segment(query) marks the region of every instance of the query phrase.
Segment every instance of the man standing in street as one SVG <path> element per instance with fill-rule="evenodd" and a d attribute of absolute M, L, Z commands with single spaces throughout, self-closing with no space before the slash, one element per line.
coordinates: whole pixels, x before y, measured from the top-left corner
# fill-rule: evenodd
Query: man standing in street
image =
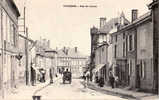
<path fill-rule="evenodd" d="M 88 71 L 86 74 L 86 84 L 88 87 L 90 78 L 90 73 Z"/>
<path fill-rule="evenodd" d="M 49 71 L 50 80 L 50 84 L 54 83 L 53 82 L 53 69 L 51 67 Z"/>
<path fill-rule="evenodd" d="M 114 83 L 115 79 L 112 73 L 113 72 L 110 72 L 109 79 L 110 83 L 112 87 L 113 89 L 114 87 Z"/>
<path fill-rule="evenodd" d="M 32 62 L 31 65 L 31 82 L 33 87 L 35 85 L 36 73 L 34 68 L 34 64 Z"/>

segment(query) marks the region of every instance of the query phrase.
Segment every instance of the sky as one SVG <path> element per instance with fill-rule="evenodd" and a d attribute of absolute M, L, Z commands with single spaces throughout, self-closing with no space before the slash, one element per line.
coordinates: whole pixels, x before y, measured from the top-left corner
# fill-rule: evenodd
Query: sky
<path fill-rule="evenodd" d="M 23 10 L 24 4 L 26 7 L 26 26 L 28 27 L 29 31 L 29 37 L 34 40 L 38 40 L 41 38 L 39 37 L 45 38 L 51 41 L 51 47 L 54 48 L 58 47 L 59 49 L 63 47 L 63 46 L 70 47 L 78 47 L 79 50 L 84 54 L 89 55 L 90 53 L 91 42 L 90 37 L 90 28 L 94 26 L 99 27 L 99 18 L 102 17 L 106 17 L 107 21 L 112 18 L 119 16 L 119 14 L 123 11 L 127 19 L 131 20 L 131 10 L 134 9 L 138 9 L 139 15 L 139 16 L 147 12 L 148 10 L 147 4 L 148 4 L 153 1 L 151 0 L 14 0 L 16 3 L 21 14 L 21 17 L 23 17 Z M 95 5 L 98 6 L 93 8 L 89 7 L 85 8 L 79 7 L 63 7 L 63 5 Z"/>

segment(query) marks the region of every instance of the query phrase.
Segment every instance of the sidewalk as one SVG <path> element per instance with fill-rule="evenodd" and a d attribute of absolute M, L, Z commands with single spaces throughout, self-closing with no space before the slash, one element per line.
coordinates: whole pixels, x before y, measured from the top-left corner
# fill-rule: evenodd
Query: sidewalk
<path fill-rule="evenodd" d="M 21 86 L 13 92 L 12 93 L 8 95 L 3 99 L 1 100 L 33 100 L 32 97 L 35 93 L 36 96 L 36 92 L 37 93 L 41 90 L 43 89 L 50 84 L 50 80 L 48 80 L 44 83 L 38 83 L 34 86 L 30 86 L 32 85 L 28 86 L 24 85 Z M 61 76 L 56 77 L 54 78 L 54 82 L 61 78 Z"/>
<path fill-rule="evenodd" d="M 154 94 L 141 92 L 137 92 L 132 90 L 131 91 L 123 88 L 124 89 L 118 88 L 116 88 L 112 89 L 111 87 L 107 86 L 102 87 L 96 86 L 98 85 L 92 82 L 90 82 L 88 86 L 88 88 L 95 89 L 93 90 L 98 90 L 104 92 L 113 94 L 118 95 L 125 97 L 127 97 L 138 100 L 159 100 L 159 96 L 158 96 Z"/>

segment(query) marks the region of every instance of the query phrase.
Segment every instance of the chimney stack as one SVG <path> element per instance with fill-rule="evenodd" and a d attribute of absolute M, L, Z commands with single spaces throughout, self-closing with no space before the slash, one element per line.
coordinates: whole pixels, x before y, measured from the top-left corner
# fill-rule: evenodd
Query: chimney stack
<path fill-rule="evenodd" d="M 50 46 L 50 40 L 48 40 L 48 49 Z"/>
<path fill-rule="evenodd" d="M 100 20 L 100 28 L 104 26 L 106 23 L 106 18 L 105 17 L 101 17 Z"/>
<path fill-rule="evenodd" d="M 136 20 L 138 17 L 138 10 L 137 9 L 133 9 L 132 12 L 132 22 Z"/>

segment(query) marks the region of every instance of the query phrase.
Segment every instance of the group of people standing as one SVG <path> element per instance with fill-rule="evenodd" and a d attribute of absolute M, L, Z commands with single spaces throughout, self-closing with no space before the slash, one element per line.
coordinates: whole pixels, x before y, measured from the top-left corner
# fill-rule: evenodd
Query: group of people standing
<path fill-rule="evenodd" d="M 31 69 L 31 85 L 34 86 L 35 86 L 36 81 L 39 80 L 37 81 L 44 83 L 42 82 L 46 82 L 46 69 L 40 68 L 42 69 L 36 69 L 34 65 L 35 64 L 32 64 Z M 55 69 L 51 68 L 50 67 L 49 72 L 50 84 L 54 83 L 53 82 L 54 70 Z"/>
<path fill-rule="evenodd" d="M 46 81 L 45 76 L 46 74 L 46 70 L 44 69 L 39 69 L 38 73 L 39 72 L 38 74 L 36 70 L 32 65 L 31 68 L 31 82 L 32 86 L 34 86 L 36 82 L 37 79 L 39 82 L 45 82 Z"/>
<path fill-rule="evenodd" d="M 90 73 L 88 72 L 83 75 L 84 83 L 84 88 L 87 88 L 88 85 L 90 80 Z"/>
<path fill-rule="evenodd" d="M 118 85 L 119 81 L 117 76 L 113 75 L 112 71 L 110 71 L 109 74 L 109 84 L 110 84 L 112 88 L 118 87 Z M 95 78 L 95 82 L 99 85 L 97 86 L 103 87 L 105 83 L 104 80 L 104 79 L 101 75 L 100 77 L 96 74 Z"/>

